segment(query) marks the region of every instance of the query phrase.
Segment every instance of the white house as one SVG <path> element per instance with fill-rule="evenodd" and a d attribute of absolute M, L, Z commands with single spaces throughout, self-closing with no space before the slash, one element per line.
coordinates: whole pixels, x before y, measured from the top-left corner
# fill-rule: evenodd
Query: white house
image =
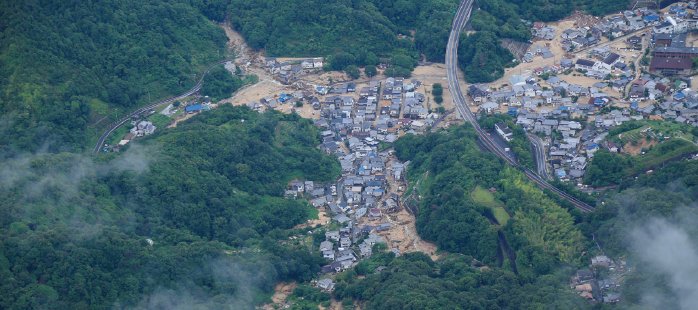
<path fill-rule="evenodd" d="M 306 59 L 307 60 L 303 60 L 301 63 L 302 68 L 307 69 L 312 69 L 314 66 L 314 64 L 312 60 Z"/>
<path fill-rule="evenodd" d="M 334 284 L 331 279 L 327 278 L 329 279 L 325 279 L 317 281 L 316 286 L 326 291 L 330 291 L 334 288 Z"/>
<path fill-rule="evenodd" d="M 321 68 L 323 65 L 323 59 L 318 57 L 319 58 L 313 58 L 313 64 L 314 68 Z"/>

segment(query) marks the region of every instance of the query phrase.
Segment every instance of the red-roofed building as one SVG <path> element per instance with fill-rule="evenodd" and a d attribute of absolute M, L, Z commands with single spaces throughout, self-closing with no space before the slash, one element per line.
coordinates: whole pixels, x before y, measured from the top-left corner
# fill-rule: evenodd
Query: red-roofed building
<path fill-rule="evenodd" d="M 650 72 L 657 74 L 661 74 L 666 76 L 683 75 L 690 74 L 692 66 L 692 62 L 690 58 L 686 59 L 676 58 L 654 58 L 650 64 Z"/>

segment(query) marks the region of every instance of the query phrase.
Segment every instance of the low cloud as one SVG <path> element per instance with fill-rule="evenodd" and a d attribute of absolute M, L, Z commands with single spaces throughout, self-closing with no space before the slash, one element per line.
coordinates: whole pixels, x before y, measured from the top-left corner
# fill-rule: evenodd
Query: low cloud
<path fill-rule="evenodd" d="M 189 278 L 181 279 L 175 288 L 157 287 L 154 292 L 140 301 L 137 306 L 127 309 L 138 310 L 165 309 L 169 310 L 222 308 L 231 309 L 255 309 L 254 297 L 255 291 L 262 290 L 259 280 L 265 277 L 257 270 L 251 270 L 225 258 L 219 258 L 205 264 L 196 272 L 192 272 Z M 194 283 L 195 277 L 212 277 L 220 293 L 213 296 Z M 114 309 L 123 309 L 118 306 Z"/>
<path fill-rule="evenodd" d="M 682 310 L 691 310 L 698 309 L 698 250 L 695 245 L 695 240 L 690 239 L 686 225 L 673 224 L 664 219 L 653 219 L 640 227 L 634 228 L 631 233 L 634 249 L 641 260 L 655 270 L 667 276 L 668 284 L 678 299 L 678 304 Z M 660 294 L 651 291 L 646 293 L 643 302 L 660 309 L 667 303 Z M 695 221 L 688 221 L 693 216 L 684 217 L 684 224 L 691 222 L 695 225 Z"/>
<path fill-rule="evenodd" d="M 79 183 L 86 177 L 99 177 L 114 172 L 123 172 L 128 171 L 136 173 L 141 173 L 147 171 L 149 165 L 154 159 L 155 147 L 135 144 L 120 156 L 104 164 L 95 163 L 91 157 L 71 154 L 45 154 L 23 155 L 5 160 L 0 166 L 0 189 L 6 190 L 13 187 L 21 182 L 24 187 L 26 199 L 43 196 L 47 188 L 57 188 L 68 198 L 77 193 Z M 42 170 L 39 174 L 36 170 Z"/>

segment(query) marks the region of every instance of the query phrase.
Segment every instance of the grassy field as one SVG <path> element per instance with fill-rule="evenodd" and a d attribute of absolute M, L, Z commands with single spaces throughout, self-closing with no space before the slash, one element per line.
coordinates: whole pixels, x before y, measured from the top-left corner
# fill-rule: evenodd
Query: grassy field
<path fill-rule="evenodd" d="M 147 119 L 153 123 L 153 125 L 157 127 L 157 130 L 161 130 L 165 128 L 164 127 L 170 123 L 171 120 L 172 119 L 162 114 L 156 113 L 152 115 Z"/>
<path fill-rule="evenodd" d="M 471 194 L 472 199 L 477 202 L 483 205 L 494 208 L 495 207 L 500 207 L 500 203 L 499 205 L 496 201 L 495 203 L 495 197 L 487 190 L 478 185 L 475 188 Z"/>
<path fill-rule="evenodd" d="M 121 139 L 128 133 L 133 126 L 131 126 L 128 122 L 126 123 L 115 130 L 109 135 L 105 141 L 105 143 L 110 145 L 114 145 L 118 144 Z"/>
<path fill-rule="evenodd" d="M 495 198 L 489 191 L 485 189 L 479 185 L 472 191 L 471 196 L 472 200 L 479 203 L 483 205 L 491 208 L 493 212 L 495 217 L 500 224 L 504 226 L 510 217 L 507 213 L 502 206 L 503 204 L 497 200 Z"/>

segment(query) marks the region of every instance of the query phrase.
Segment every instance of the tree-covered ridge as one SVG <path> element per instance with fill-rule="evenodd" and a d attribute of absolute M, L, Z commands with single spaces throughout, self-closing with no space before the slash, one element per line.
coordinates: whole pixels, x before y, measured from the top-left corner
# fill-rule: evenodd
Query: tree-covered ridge
<path fill-rule="evenodd" d="M 458 2 L 453 0 L 405 1 L 381 1 L 369 0 L 349 1 L 275 1 L 232 0 L 228 10 L 233 27 L 241 32 L 250 46 L 256 49 L 264 49 L 269 56 L 293 56 L 297 57 L 328 56 L 339 53 L 349 53 L 357 58 L 356 65 L 376 65 L 372 63 L 362 63 L 360 55 L 369 52 L 382 57 L 390 57 L 399 49 L 422 51 L 429 60 L 444 61 L 445 51 L 451 24 Z M 415 30 L 415 42 L 409 39 L 399 39 L 397 34 L 410 35 L 410 28 Z"/>
<path fill-rule="evenodd" d="M 472 266 L 472 256 L 459 256 L 447 259 L 443 262 L 436 263 L 421 252 L 406 254 L 397 258 L 381 261 L 388 267 L 377 274 L 371 274 L 360 280 L 353 278 L 338 283 L 335 289 L 335 296 L 347 299 L 352 298 L 366 303 L 365 309 L 547 309 L 592 309 L 591 305 L 586 300 L 567 288 L 562 284 L 568 279 L 565 273 L 571 270 L 565 270 L 556 275 L 550 275 L 533 278 L 516 277 L 512 272 L 499 269 L 481 271 Z"/>
<path fill-rule="evenodd" d="M 557 266 L 569 264 L 577 266 L 584 244 L 584 239 L 577 226 L 571 212 L 578 213 L 558 206 L 553 193 L 544 193 L 527 180 L 522 172 L 510 167 L 502 160 L 491 153 L 482 153 L 475 143 L 478 134 L 471 127 L 461 126 L 449 130 L 447 135 L 440 133 L 429 133 L 424 136 L 404 136 L 395 142 L 396 155 L 402 160 L 410 160 L 407 177 L 412 184 L 420 183 L 415 188 L 423 197 L 420 203 L 416 227 L 422 238 L 435 241 L 442 250 L 470 255 L 487 264 L 494 264 L 497 258 L 497 227 L 486 218 L 492 214 L 493 210 L 470 199 L 469 193 L 477 185 L 487 188 L 495 187 L 494 196 L 505 204 L 514 217 L 501 227 L 509 240 L 509 245 L 518 253 L 516 262 L 520 273 L 532 276 L 550 273 Z"/>
<path fill-rule="evenodd" d="M 598 206 L 594 212 L 587 214 L 581 229 L 588 234 L 596 233 L 596 238 L 606 252 L 614 258 L 622 259 L 632 263 L 636 269 L 629 275 L 623 284 L 621 309 L 690 309 L 694 303 L 695 276 L 693 271 L 698 255 L 695 250 L 698 246 L 698 231 L 696 231 L 696 206 L 695 202 L 698 197 L 698 161 L 684 161 L 670 163 L 648 175 L 639 175 L 637 180 L 627 180 L 620 184 L 617 191 L 608 193 L 605 204 Z"/>
<path fill-rule="evenodd" d="M 338 163 L 315 148 L 319 141 L 319 128 L 298 116 L 271 112 L 260 114 L 247 108 L 222 106 L 181 123 L 176 127 L 150 135 L 121 153 L 92 159 L 70 154 L 46 154 L 7 160 L 0 167 L 4 177 L 0 186 L 0 272 L 5 280 L 0 286 L 0 309 L 24 309 L 50 302 L 55 309 L 97 308 L 166 307 L 170 305 L 204 305 L 209 308 L 231 305 L 235 308 L 247 309 L 260 302 L 272 292 L 275 281 L 290 279 L 309 281 L 326 260 L 309 252 L 307 246 L 282 245 L 277 242 L 297 233 L 290 229 L 310 216 L 312 209 L 306 202 L 281 198 L 286 183 L 294 177 L 322 182 L 333 180 L 339 173 Z M 260 250 L 237 253 L 243 247 Z M 154 240 L 152 247 L 146 239 Z"/>
<path fill-rule="evenodd" d="M 508 221 L 504 231 L 509 232 L 509 242 L 512 247 L 521 249 L 525 252 L 536 252 L 540 250 L 544 253 L 552 254 L 545 259 L 553 259 L 553 262 L 522 261 L 527 259 L 524 255 L 520 255 L 522 266 L 526 263 L 531 263 L 540 275 L 549 272 L 538 268 L 548 268 L 556 264 L 569 262 L 574 264 L 580 257 L 584 240 L 582 234 L 575 225 L 573 217 L 564 209 L 531 182 L 527 180 L 525 176 L 512 168 L 508 168 L 500 174 L 501 179 L 499 183 L 501 190 L 495 193 L 498 198 L 505 202 L 509 210 L 514 213 L 513 218 Z M 537 260 L 539 253 L 535 253 Z"/>
<path fill-rule="evenodd" d="M 209 96 L 213 102 L 216 102 L 229 97 L 243 85 L 243 80 L 237 76 L 232 75 L 231 72 L 221 66 L 212 67 L 204 78 L 204 82 L 202 86 L 201 93 L 204 96 Z"/>
<path fill-rule="evenodd" d="M 223 55 L 226 39 L 224 31 L 203 16 L 198 10 L 207 4 L 192 4 L 186 1 L 149 0 L 145 1 L 98 1 L 63 0 L 30 2 L 2 1 L 0 53 L 0 112 L 3 116 L 0 139 L 0 150 L 36 150 L 41 147 L 52 152 L 80 150 L 87 146 L 93 130 L 100 129 L 87 127 L 105 116 L 114 117 L 116 107 L 122 117 L 125 112 L 168 95 L 183 92 L 193 86 L 200 77 L 201 70 Z M 103 125 L 114 122 L 108 118 Z"/>
<path fill-rule="evenodd" d="M 496 34 L 486 31 L 480 31 L 469 35 L 465 33 L 461 33 L 459 40 L 458 53 L 458 59 L 460 67 L 463 71 L 466 79 L 469 83 L 490 82 L 502 77 L 504 73 L 504 67 L 511 62 L 514 57 L 509 50 L 501 46 L 501 40 Z"/>

